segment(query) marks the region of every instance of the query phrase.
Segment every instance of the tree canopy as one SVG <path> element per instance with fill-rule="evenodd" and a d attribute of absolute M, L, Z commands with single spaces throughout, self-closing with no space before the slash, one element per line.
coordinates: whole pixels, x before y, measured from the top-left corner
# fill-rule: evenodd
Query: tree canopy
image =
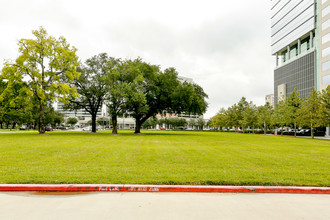
<path fill-rule="evenodd" d="M 54 100 L 57 98 L 62 100 L 66 99 L 68 95 L 75 96 L 77 91 L 74 87 L 70 87 L 66 82 L 70 81 L 80 76 L 76 69 L 79 65 L 76 53 L 77 49 L 69 45 L 64 37 L 60 37 L 57 39 L 49 35 L 43 27 L 41 27 L 37 30 L 32 31 L 35 39 L 20 39 L 18 43 L 19 49 L 19 56 L 14 62 L 6 61 L 2 70 L 2 76 L 10 81 L 18 81 L 27 78 L 27 84 L 29 89 L 33 94 L 37 101 L 39 106 L 39 111 L 40 125 L 39 130 L 41 134 L 45 133 L 44 110 L 45 106 L 49 100 Z"/>
<path fill-rule="evenodd" d="M 108 92 L 107 77 L 110 71 L 115 68 L 117 64 L 117 60 L 109 56 L 105 53 L 101 53 L 90 58 L 86 60 L 85 65 L 81 65 L 77 70 L 81 73 L 79 77 L 75 79 L 71 82 L 71 86 L 76 88 L 78 96 L 71 96 L 70 102 L 65 105 L 65 108 L 73 110 L 74 109 L 84 109 L 91 114 L 92 120 L 92 132 L 96 132 L 96 120 L 97 114 L 101 109 L 103 103 Z"/>
<path fill-rule="evenodd" d="M 168 68 L 163 71 L 162 72 L 158 66 L 148 64 L 140 59 L 126 61 L 128 66 L 126 72 L 126 78 L 130 87 L 130 92 L 127 93 L 127 110 L 131 112 L 136 121 L 135 133 L 140 133 L 141 126 L 147 119 L 156 115 L 156 114 L 165 112 L 177 114 L 183 113 L 188 114 L 202 114 L 206 111 L 207 105 L 206 99 L 208 97 L 201 87 L 195 84 L 184 82 L 183 83 L 178 80 L 178 72 L 173 68 Z"/>

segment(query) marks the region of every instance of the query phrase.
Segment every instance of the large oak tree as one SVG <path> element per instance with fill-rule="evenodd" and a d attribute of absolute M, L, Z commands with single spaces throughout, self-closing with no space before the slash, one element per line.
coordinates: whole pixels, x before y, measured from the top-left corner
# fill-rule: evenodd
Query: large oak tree
<path fill-rule="evenodd" d="M 109 89 L 107 82 L 107 78 L 110 72 L 116 67 L 118 60 L 108 56 L 105 52 L 95 56 L 91 58 L 86 60 L 85 65 L 83 65 L 77 70 L 81 72 L 80 77 L 74 80 L 71 85 L 77 88 L 78 97 L 73 97 L 70 99 L 70 103 L 64 107 L 70 109 L 85 109 L 91 115 L 92 121 L 92 132 L 96 132 L 96 120 L 97 114 L 101 109 L 102 105 L 104 102 Z"/>
<path fill-rule="evenodd" d="M 186 83 L 188 82 L 181 83 L 178 79 L 178 72 L 173 68 L 168 68 L 163 71 L 162 72 L 158 66 L 148 64 L 140 59 L 137 59 L 133 61 L 128 61 L 132 67 L 126 73 L 128 82 L 131 89 L 127 94 L 127 110 L 131 112 L 136 121 L 135 133 L 140 133 L 141 126 L 147 119 L 156 115 L 156 114 L 165 112 L 169 113 L 178 114 L 182 113 L 187 114 L 196 114 L 201 115 L 206 111 L 207 105 L 205 99 L 207 96 L 201 87 L 196 84 Z"/>

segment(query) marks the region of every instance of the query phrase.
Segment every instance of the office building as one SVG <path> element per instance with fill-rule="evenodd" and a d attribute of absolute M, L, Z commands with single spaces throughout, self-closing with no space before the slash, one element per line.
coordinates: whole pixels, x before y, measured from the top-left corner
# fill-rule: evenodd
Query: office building
<path fill-rule="evenodd" d="M 72 117 L 86 117 L 90 118 L 91 117 L 90 113 L 86 111 L 86 110 L 82 108 L 77 110 L 68 110 L 64 109 L 64 104 L 61 102 L 57 102 L 55 106 L 55 110 L 56 110 L 63 114 L 65 118 Z M 103 108 L 103 106 L 101 107 L 97 113 L 97 117 L 103 117 L 101 116 L 105 113 L 102 112 Z"/>
<path fill-rule="evenodd" d="M 272 53 L 276 58 L 276 66 L 274 72 L 274 96 L 275 102 L 290 95 L 296 87 L 301 97 L 306 97 L 311 91 L 313 87 L 319 91 L 325 89 L 330 83 L 330 0 L 271 0 L 271 45 Z"/>
<path fill-rule="evenodd" d="M 266 95 L 265 98 L 265 103 L 269 103 L 270 106 L 274 108 L 275 104 L 274 99 L 274 94 L 268 94 L 270 95 Z"/>

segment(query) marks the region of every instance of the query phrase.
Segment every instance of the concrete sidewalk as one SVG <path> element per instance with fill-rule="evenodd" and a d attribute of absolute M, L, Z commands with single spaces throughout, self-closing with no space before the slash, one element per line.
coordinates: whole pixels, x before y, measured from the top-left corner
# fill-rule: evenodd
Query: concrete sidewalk
<path fill-rule="evenodd" d="M 112 192 L 76 193 L 57 192 L 59 193 L 35 192 L 0 192 L 0 219 L 254 219 L 326 219 L 330 219 L 330 195 L 304 194 L 261 194 L 241 193 L 237 194 L 229 193 L 174 193 Z"/>

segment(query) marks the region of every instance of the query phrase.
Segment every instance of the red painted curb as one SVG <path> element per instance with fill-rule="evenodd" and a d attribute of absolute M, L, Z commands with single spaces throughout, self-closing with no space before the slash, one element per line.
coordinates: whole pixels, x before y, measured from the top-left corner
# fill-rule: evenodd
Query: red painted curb
<path fill-rule="evenodd" d="M 0 184 L 0 191 L 42 191 L 75 192 L 90 192 L 95 191 L 122 192 L 203 192 L 226 193 L 224 192 L 233 193 L 297 193 L 320 194 L 330 194 L 330 187 L 307 187 L 285 186 L 203 186 L 181 185 L 137 185 L 115 184 Z"/>

